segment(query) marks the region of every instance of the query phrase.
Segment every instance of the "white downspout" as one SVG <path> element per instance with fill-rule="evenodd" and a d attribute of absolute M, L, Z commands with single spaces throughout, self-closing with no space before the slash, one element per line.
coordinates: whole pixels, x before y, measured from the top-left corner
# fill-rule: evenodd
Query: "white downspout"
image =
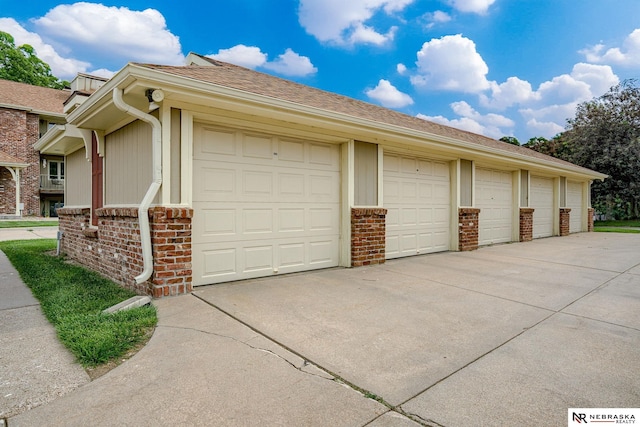
<path fill-rule="evenodd" d="M 162 183 L 161 146 L 162 148 L 161 123 L 153 116 L 125 103 L 122 98 L 123 94 L 123 90 L 118 88 L 113 88 L 113 98 L 114 104 L 118 109 L 151 125 L 152 127 L 152 158 L 153 180 L 139 206 L 138 213 L 142 249 L 143 265 L 143 272 L 135 278 L 137 284 L 141 284 L 150 278 L 153 271 L 153 258 L 150 228 L 148 214 L 149 207 L 156 195 Z"/>

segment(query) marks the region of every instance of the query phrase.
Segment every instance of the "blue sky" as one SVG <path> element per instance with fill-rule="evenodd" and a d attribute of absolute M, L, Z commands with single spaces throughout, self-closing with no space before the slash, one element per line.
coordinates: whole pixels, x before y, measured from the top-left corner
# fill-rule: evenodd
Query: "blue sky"
<path fill-rule="evenodd" d="M 640 77 L 640 0 L 240 0 L 203 2 L 194 0 L 116 1 L 65 3 L 45 0 L 20 2 L 0 0 L 0 30 L 13 34 L 17 44 L 30 43 L 40 57 L 51 65 L 54 75 L 70 80 L 78 71 L 109 76 L 131 61 L 182 65 L 185 55 L 191 51 L 397 110 L 401 112 L 493 137 L 515 136 L 523 143 L 533 136 L 551 137 L 564 129 L 577 104 L 601 95 L 621 80 Z"/>

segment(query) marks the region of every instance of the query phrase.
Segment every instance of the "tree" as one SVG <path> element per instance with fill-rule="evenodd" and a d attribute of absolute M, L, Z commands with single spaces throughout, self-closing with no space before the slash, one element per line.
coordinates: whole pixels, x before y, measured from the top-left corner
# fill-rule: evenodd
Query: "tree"
<path fill-rule="evenodd" d="M 499 140 L 510 144 L 520 146 L 520 142 L 519 141 L 516 137 L 510 136 L 504 136 L 499 139 Z"/>
<path fill-rule="evenodd" d="M 577 108 L 575 117 L 569 120 L 565 131 L 546 143 L 524 144 L 535 150 L 567 160 L 584 167 L 610 175 L 603 181 L 595 181 L 592 186 L 592 204 L 597 211 L 617 219 L 640 218 L 640 88 L 635 80 L 627 80 L 613 87 L 605 94 L 600 97 L 580 104 Z"/>
<path fill-rule="evenodd" d="M 50 67 L 47 63 L 38 58 L 33 47 L 27 44 L 16 47 L 14 39 L 9 33 L 0 31 L 0 78 L 40 86 L 62 89 L 69 83 L 65 81 L 61 81 L 56 77 L 52 75 Z"/>
<path fill-rule="evenodd" d="M 543 137 L 531 137 L 523 146 L 539 152 L 548 155 L 566 160 L 569 160 L 571 149 L 562 138 L 562 134 L 560 134 L 555 136 L 550 140 Z"/>

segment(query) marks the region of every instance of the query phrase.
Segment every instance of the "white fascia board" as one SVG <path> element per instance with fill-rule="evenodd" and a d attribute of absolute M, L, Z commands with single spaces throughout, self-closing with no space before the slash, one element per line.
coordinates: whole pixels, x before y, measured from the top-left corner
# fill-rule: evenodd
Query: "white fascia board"
<path fill-rule="evenodd" d="M 51 117 L 58 119 L 64 119 L 66 114 L 35 109 L 30 107 L 12 104 L 0 103 L 0 108 L 12 109 L 13 110 L 23 111 L 41 116 Z"/>
<path fill-rule="evenodd" d="M 49 146 L 59 135 L 65 131 L 65 125 L 55 125 L 47 130 L 47 132 L 34 144 L 34 148 L 36 151 L 43 152 L 45 151 L 45 147 Z"/>
<path fill-rule="evenodd" d="M 325 124 L 327 128 L 362 129 L 375 133 L 385 139 L 410 141 L 414 145 L 426 147 L 436 146 L 443 150 L 453 148 L 471 155 L 479 155 L 487 159 L 511 159 L 525 169 L 534 165 L 538 168 L 556 173 L 568 173 L 577 178 L 584 179 L 605 179 L 608 175 L 597 172 L 575 165 L 562 165 L 555 162 L 501 150 L 494 148 L 453 138 L 362 118 L 270 97 L 186 77 L 179 76 L 130 63 L 121 70 L 68 117 L 69 122 L 83 121 L 85 113 L 91 115 L 101 109 L 98 105 L 107 95 L 110 99 L 112 88 L 118 86 L 124 89 L 134 83 L 147 85 L 151 87 L 160 85 L 165 93 L 174 91 L 202 98 L 213 95 L 225 98 L 239 105 L 247 104 L 269 109 L 272 114 L 282 114 L 288 112 L 298 117 L 306 117 Z"/>

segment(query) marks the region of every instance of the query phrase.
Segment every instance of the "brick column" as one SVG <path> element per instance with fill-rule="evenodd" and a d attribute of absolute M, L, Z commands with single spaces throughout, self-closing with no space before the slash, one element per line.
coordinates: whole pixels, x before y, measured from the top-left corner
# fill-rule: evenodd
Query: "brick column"
<path fill-rule="evenodd" d="M 474 208 L 459 208 L 459 251 L 467 251 L 476 250 L 478 247 L 479 225 L 479 217 L 480 209 Z"/>
<path fill-rule="evenodd" d="M 135 279 L 143 270 L 142 250 L 137 207 L 111 207 L 97 209 L 98 227 L 90 227 L 90 208 L 67 208 L 59 209 L 60 229 L 63 233 L 61 249 L 69 257 L 107 277 L 117 283 L 138 293 L 159 297 L 187 293 L 192 290 L 191 247 L 191 221 L 193 210 L 186 208 L 155 207 L 149 210 L 154 270 L 151 278 L 146 283 L 136 284 Z"/>
<path fill-rule="evenodd" d="M 385 262 L 385 245 L 386 219 L 387 209 L 381 208 L 351 208 L 351 266 L 355 267 L 367 265 L 380 264 Z"/>
<path fill-rule="evenodd" d="M 194 210 L 186 208 L 172 208 L 156 207 L 149 210 L 151 226 L 151 232 L 154 261 L 154 271 L 151 281 L 151 294 L 156 298 L 164 296 L 183 294 L 192 291 L 192 239 L 191 222 Z"/>
<path fill-rule="evenodd" d="M 522 242 L 533 241 L 533 214 L 535 209 L 531 208 L 520 208 L 519 215 L 519 241 Z"/>
<path fill-rule="evenodd" d="M 570 215 L 571 209 L 569 208 L 561 208 L 560 211 L 560 236 L 566 236 L 570 234 Z"/>
<path fill-rule="evenodd" d="M 588 208 L 588 232 L 593 232 L 594 230 L 594 212 L 595 212 L 593 208 Z"/>

